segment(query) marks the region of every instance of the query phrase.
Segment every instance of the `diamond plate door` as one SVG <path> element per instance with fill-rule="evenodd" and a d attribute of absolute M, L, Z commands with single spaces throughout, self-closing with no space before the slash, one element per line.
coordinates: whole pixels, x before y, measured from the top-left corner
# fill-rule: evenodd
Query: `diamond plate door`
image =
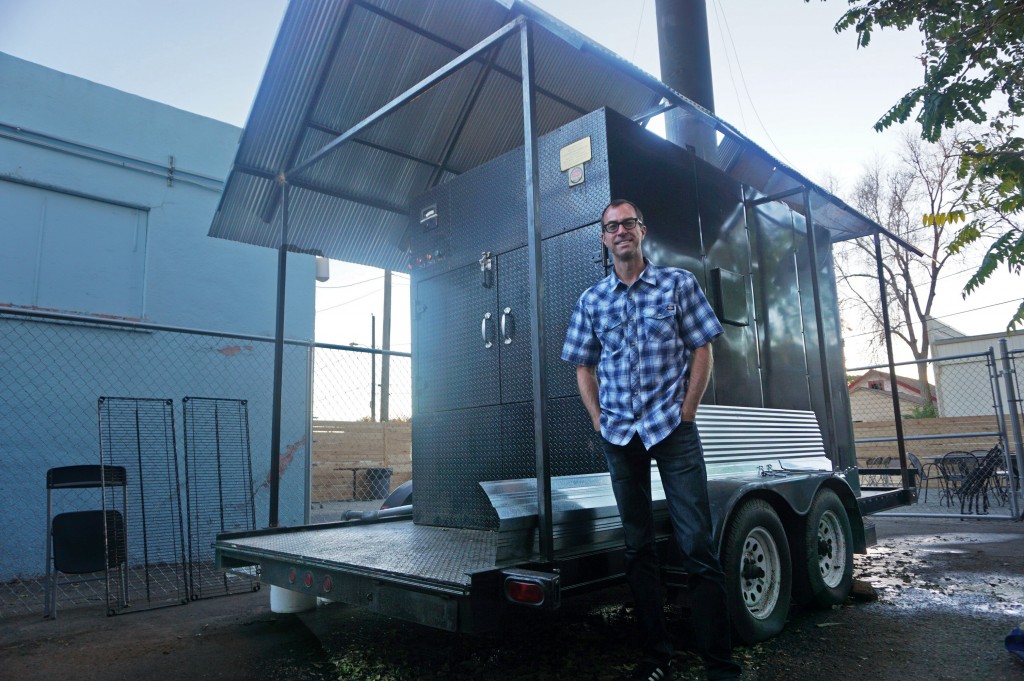
<path fill-rule="evenodd" d="M 424 413 L 496 404 L 499 400 L 496 290 L 493 277 L 484 278 L 478 265 L 461 268 L 417 283 L 414 311 L 415 343 L 413 348 L 414 398 L 418 412 Z"/>
<path fill-rule="evenodd" d="M 501 402 L 505 404 L 519 402 L 532 402 L 531 328 L 530 281 L 527 248 L 520 248 L 500 256 L 498 263 L 498 289 Z"/>

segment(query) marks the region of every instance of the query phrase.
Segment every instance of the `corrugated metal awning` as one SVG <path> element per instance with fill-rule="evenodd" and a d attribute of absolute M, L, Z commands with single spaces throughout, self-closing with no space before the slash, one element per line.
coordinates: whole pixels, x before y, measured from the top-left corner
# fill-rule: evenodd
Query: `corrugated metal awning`
<path fill-rule="evenodd" d="M 277 249 L 281 232 L 279 179 L 286 178 L 289 186 L 289 249 L 394 270 L 406 265 L 404 241 L 409 201 L 433 186 L 523 145 L 521 57 L 516 21 L 529 20 L 535 24 L 536 134 L 540 136 L 598 108 L 608 107 L 638 121 L 668 106 L 718 132 L 717 156 L 706 160 L 768 196 L 799 189 L 809 190 L 814 218 L 840 240 L 882 231 L 878 225 L 785 166 L 729 126 L 647 74 L 528 3 L 511 0 L 291 0 L 210 230 L 209 235 Z M 798 212 L 805 210 L 802 195 L 784 199 Z"/>

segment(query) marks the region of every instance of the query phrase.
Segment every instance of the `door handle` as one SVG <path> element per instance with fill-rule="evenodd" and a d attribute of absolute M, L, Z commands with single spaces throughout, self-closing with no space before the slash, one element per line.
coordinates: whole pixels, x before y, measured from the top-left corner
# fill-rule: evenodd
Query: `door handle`
<path fill-rule="evenodd" d="M 500 318 L 500 330 L 504 345 L 511 345 L 515 330 L 515 325 L 514 318 L 510 307 L 505 307 Z"/>
<path fill-rule="evenodd" d="M 490 327 L 493 327 L 492 313 L 486 312 L 483 317 L 481 327 L 482 338 L 485 348 L 491 348 L 494 343 L 490 340 L 491 336 L 488 332 Z"/>

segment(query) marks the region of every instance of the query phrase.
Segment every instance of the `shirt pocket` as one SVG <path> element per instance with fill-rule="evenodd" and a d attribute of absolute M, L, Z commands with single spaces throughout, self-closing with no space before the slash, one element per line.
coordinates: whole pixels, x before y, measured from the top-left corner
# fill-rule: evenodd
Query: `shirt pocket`
<path fill-rule="evenodd" d="M 596 331 L 604 352 L 615 354 L 621 352 L 625 342 L 625 324 L 619 315 L 604 317 L 597 326 Z"/>
<path fill-rule="evenodd" d="M 644 308 L 641 314 L 646 335 L 648 341 L 663 342 L 672 342 L 679 338 L 678 328 L 674 306 L 659 305 Z"/>

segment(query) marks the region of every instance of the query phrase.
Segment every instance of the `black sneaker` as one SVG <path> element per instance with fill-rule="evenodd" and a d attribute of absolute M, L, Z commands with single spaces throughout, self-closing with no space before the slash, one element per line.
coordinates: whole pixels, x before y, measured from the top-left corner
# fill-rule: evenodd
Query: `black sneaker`
<path fill-rule="evenodd" d="M 631 681 L 671 681 L 673 678 L 672 665 L 671 661 L 659 663 L 645 660 L 636 667 L 628 678 Z"/>

